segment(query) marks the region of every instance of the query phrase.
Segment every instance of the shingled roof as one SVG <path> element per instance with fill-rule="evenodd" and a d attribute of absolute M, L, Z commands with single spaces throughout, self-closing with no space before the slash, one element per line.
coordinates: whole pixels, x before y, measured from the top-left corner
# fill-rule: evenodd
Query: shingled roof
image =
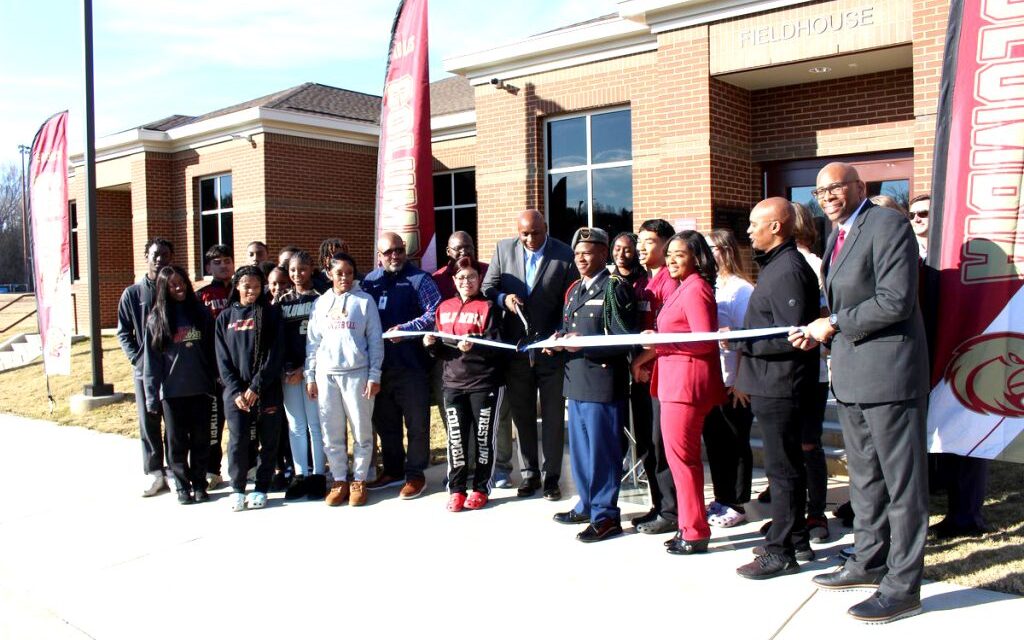
<path fill-rule="evenodd" d="M 430 84 L 431 115 L 435 116 L 475 110 L 474 91 L 467 78 L 460 76 L 451 76 Z"/>
<path fill-rule="evenodd" d="M 256 107 L 313 114 L 366 123 L 380 124 L 381 97 L 316 83 L 305 83 L 294 87 L 197 116 L 174 115 L 143 125 L 142 129 L 163 131 Z M 459 76 L 453 76 L 430 84 L 432 116 L 474 110 L 474 92 L 467 79 Z"/>

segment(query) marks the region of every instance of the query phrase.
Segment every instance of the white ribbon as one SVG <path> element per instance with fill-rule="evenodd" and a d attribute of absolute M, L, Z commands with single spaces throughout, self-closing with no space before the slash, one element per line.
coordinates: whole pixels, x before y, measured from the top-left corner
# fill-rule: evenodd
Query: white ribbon
<path fill-rule="evenodd" d="M 746 340 L 781 335 L 787 335 L 794 330 L 804 330 L 800 327 L 772 327 L 774 328 L 748 329 L 719 332 L 651 333 L 612 335 L 565 336 L 548 338 L 522 347 L 502 342 L 469 336 L 462 336 L 438 331 L 388 331 L 383 334 L 383 339 L 414 337 L 432 335 L 443 340 L 464 341 L 493 347 L 512 350 L 545 349 L 564 347 L 593 347 L 684 343 L 726 340 Z"/>

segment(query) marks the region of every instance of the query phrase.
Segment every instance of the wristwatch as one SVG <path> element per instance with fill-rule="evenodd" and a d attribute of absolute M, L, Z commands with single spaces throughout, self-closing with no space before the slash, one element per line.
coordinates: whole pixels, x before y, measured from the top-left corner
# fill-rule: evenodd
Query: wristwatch
<path fill-rule="evenodd" d="M 828 320 L 829 324 L 836 333 L 840 332 L 840 328 L 838 324 L 838 315 L 834 313 L 828 316 Z"/>

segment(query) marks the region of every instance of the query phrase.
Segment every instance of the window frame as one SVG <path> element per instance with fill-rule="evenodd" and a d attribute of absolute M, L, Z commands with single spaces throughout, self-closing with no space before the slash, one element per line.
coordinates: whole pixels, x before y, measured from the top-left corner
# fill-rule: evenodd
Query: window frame
<path fill-rule="evenodd" d="M 450 216 L 451 228 L 456 231 L 455 216 L 456 210 L 474 208 L 479 214 L 477 192 L 475 187 L 476 167 L 465 167 L 457 169 L 451 169 L 432 173 L 432 180 L 444 176 L 448 176 L 448 186 L 451 204 L 438 206 L 436 192 L 434 199 L 435 205 L 433 209 L 435 220 L 435 234 L 437 227 L 437 218 L 440 211 Z M 462 173 L 474 173 L 473 203 L 455 205 L 455 175 Z M 438 237 L 436 246 L 439 257 L 445 255 L 446 244 L 442 246 Z M 442 266 L 445 262 L 439 260 L 438 266 Z M 477 236 L 479 233 L 479 228 L 477 224 Z M 473 237 L 475 244 L 478 238 Z"/>
<path fill-rule="evenodd" d="M 70 270 L 71 281 L 74 282 L 81 280 L 78 243 L 79 233 L 79 228 L 77 222 L 77 200 L 70 200 L 68 203 L 69 248 Z"/>
<path fill-rule="evenodd" d="M 232 215 L 232 240 L 233 242 L 234 205 L 234 187 L 232 171 L 220 173 L 197 177 L 198 209 L 199 220 L 198 218 L 199 260 L 200 264 L 198 272 L 203 274 L 204 279 L 211 279 L 205 272 L 203 264 L 206 244 L 203 235 L 203 224 L 204 216 L 217 216 L 218 239 L 209 246 L 216 244 L 223 244 L 223 214 L 228 213 Z M 217 206 L 209 210 L 203 210 L 203 183 L 210 180 L 214 181 L 214 196 Z M 225 208 L 220 207 L 222 199 L 221 188 L 221 180 L 224 176 L 232 179 L 231 191 L 232 197 L 232 206 Z"/>
<path fill-rule="evenodd" d="M 593 196 L 593 171 L 612 168 L 630 167 L 632 176 L 632 168 L 634 163 L 632 139 L 632 105 L 626 104 L 616 106 L 552 116 L 543 120 L 543 140 L 542 161 L 545 167 L 544 184 L 545 218 L 550 228 L 550 208 L 551 176 L 573 173 L 585 171 L 587 187 L 587 226 L 594 227 Z M 630 113 L 630 160 L 602 163 L 592 163 L 592 129 L 591 124 L 593 116 L 625 111 Z M 550 124 L 554 122 L 579 118 L 585 119 L 586 164 L 554 169 L 550 168 Z"/>

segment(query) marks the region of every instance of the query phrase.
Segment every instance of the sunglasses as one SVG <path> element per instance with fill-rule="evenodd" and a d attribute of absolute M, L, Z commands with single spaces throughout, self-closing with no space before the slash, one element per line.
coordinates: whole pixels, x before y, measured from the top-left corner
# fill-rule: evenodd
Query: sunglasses
<path fill-rule="evenodd" d="M 381 255 L 385 256 L 400 255 L 406 251 L 403 247 L 395 247 L 384 251 L 380 251 Z"/>

